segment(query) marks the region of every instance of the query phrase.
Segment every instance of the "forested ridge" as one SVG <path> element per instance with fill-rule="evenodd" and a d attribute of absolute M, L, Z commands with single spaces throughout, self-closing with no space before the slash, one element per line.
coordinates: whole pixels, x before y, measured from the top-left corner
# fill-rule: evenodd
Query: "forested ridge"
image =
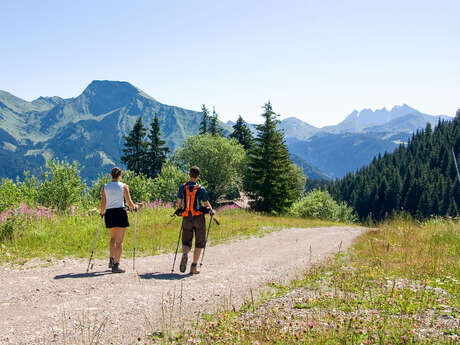
<path fill-rule="evenodd" d="M 362 220 L 370 217 L 375 220 L 381 220 L 387 215 L 397 212 L 405 211 L 419 219 L 429 217 L 433 215 L 448 216 L 457 216 L 460 203 L 460 186 L 454 161 L 453 150 L 458 161 L 460 157 L 460 109 L 452 122 L 440 120 L 434 130 L 429 123 L 424 130 L 417 131 L 406 145 L 402 144 L 392 153 L 387 153 L 374 158 L 371 164 L 332 183 L 327 187 L 335 199 L 346 202 L 355 209 L 358 215 Z"/>

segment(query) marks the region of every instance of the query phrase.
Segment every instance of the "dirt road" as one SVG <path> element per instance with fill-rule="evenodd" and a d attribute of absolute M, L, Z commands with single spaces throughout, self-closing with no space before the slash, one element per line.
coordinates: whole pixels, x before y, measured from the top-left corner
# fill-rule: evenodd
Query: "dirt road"
<path fill-rule="evenodd" d="M 0 344 L 89 344 L 90 336 L 100 336 L 100 344 L 135 344 L 137 338 L 175 324 L 182 318 L 191 319 L 202 313 L 211 313 L 224 307 L 237 308 L 261 287 L 270 282 L 283 282 L 294 278 L 305 270 L 309 265 L 337 252 L 339 247 L 344 250 L 365 229 L 356 227 L 329 227 L 308 229 L 287 229 L 269 234 L 264 237 L 247 239 L 207 248 L 201 274 L 192 276 L 180 274 L 177 260 L 175 273 L 171 273 L 173 254 L 136 258 L 136 273 L 132 269 L 132 260 L 123 259 L 120 265 L 128 271 L 124 274 L 111 274 L 107 267 L 107 260 L 96 260 L 93 270 L 86 274 L 87 261 L 72 259 L 59 261 L 50 267 L 38 267 L 20 270 L 4 267 L 0 269 Z"/>

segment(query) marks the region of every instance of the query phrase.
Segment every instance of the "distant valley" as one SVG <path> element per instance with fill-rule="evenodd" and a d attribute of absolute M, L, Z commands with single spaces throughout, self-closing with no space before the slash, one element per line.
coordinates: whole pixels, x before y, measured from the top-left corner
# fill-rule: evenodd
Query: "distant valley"
<path fill-rule="evenodd" d="M 280 122 L 279 127 L 285 132 L 286 143 L 292 158 L 299 166 L 303 162 L 307 164 L 309 170 L 303 169 L 309 177 L 327 179 L 339 178 L 370 163 L 375 156 L 388 152 L 393 152 L 399 145 L 408 141 L 414 132 L 425 127 L 429 123 L 433 128 L 441 120 L 451 120 L 452 116 L 440 115 L 432 116 L 421 112 L 404 104 L 400 106 L 395 106 L 389 110 L 385 108 L 373 111 L 367 108 L 361 111 L 354 111 L 336 126 L 328 126 L 321 128 L 317 128 L 294 117 L 286 118 Z M 255 125 L 250 125 L 251 128 L 255 134 Z"/>

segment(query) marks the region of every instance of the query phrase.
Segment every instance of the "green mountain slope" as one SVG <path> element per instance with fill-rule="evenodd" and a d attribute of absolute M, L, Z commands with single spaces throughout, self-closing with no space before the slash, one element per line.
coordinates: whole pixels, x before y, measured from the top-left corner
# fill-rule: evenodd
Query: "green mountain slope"
<path fill-rule="evenodd" d="M 296 154 L 290 154 L 290 158 L 292 162 L 301 168 L 309 180 L 330 180 L 331 178 L 320 170 L 307 162 Z"/>
<path fill-rule="evenodd" d="M 32 102 L 27 102 L 5 92 L 0 93 L 0 129 L 4 132 L 0 139 L 0 154 L 3 158 L 0 170 L 0 177 L 10 177 L 21 176 L 24 169 L 35 170 L 51 157 L 69 161 L 78 160 L 83 167 L 82 176 L 92 179 L 115 164 L 121 166 L 120 157 L 125 137 L 132 128 L 137 118 L 141 117 L 146 127 L 152 122 L 154 115 L 158 114 L 162 135 L 172 152 L 183 143 L 188 136 L 198 133 L 201 113 L 163 104 L 126 82 L 108 81 L 92 81 L 79 97 L 67 99 L 56 97 L 40 98 Z M 225 131 L 229 133 L 229 125 L 221 124 Z"/>
<path fill-rule="evenodd" d="M 310 164 L 314 166 L 332 178 L 339 178 L 350 172 L 352 172 L 371 162 L 374 157 L 380 153 L 391 152 L 399 146 L 394 142 L 387 139 L 382 139 L 373 135 L 362 133 L 347 133 L 343 134 L 322 134 L 314 136 L 307 141 L 292 139 L 286 141 L 290 153 L 297 155 Z"/>

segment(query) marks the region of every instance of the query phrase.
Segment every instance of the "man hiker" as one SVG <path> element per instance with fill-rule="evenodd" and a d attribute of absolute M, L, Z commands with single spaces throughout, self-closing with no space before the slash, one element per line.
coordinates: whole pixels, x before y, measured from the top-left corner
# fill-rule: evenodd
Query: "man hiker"
<path fill-rule="evenodd" d="M 190 274 L 199 274 L 197 266 L 202 250 L 205 246 L 206 240 L 205 217 L 201 203 L 204 203 L 210 212 L 213 212 L 206 189 L 197 183 L 200 176 L 200 169 L 196 166 L 192 166 L 189 171 L 189 181 L 180 186 L 177 196 L 177 208 L 182 211 L 179 215 L 183 217 L 182 226 L 182 257 L 180 263 L 180 272 L 185 273 L 188 259 L 188 254 L 191 250 L 193 235 L 195 233 L 195 247 L 193 255 L 193 260 L 191 267 Z"/>

